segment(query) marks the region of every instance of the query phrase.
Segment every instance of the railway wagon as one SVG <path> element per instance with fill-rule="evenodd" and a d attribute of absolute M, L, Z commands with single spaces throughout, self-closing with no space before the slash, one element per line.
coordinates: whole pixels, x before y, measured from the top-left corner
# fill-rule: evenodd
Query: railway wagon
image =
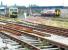
<path fill-rule="evenodd" d="M 55 16 L 59 17 L 61 14 L 61 10 L 59 9 L 46 9 L 41 12 L 41 16 L 46 16 L 51 17 L 49 16 L 55 17 Z"/>
<path fill-rule="evenodd" d="M 18 8 L 16 7 L 9 7 L 9 17 L 12 18 L 17 18 L 18 16 Z"/>

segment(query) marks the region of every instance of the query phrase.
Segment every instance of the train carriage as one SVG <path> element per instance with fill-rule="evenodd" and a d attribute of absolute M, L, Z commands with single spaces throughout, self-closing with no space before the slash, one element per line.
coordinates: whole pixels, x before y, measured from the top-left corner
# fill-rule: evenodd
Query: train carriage
<path fill-rule="evenodd" d="M 50 16 L 48 17 L 53 16 L 60 16 L 61 12 L 60 9 L 46 9 L 41 12 L 41 16 Z"/>

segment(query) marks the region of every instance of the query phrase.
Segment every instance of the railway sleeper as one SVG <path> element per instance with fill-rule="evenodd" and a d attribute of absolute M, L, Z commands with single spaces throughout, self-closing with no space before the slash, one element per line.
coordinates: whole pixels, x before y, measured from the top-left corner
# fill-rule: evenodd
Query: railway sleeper
<path fill-rule="evenodd" d="M 2 35 L 1 35 L 1 33 L 0 33 L 0 42 L 1 44 L 0 44 L 1 46 L 0 46 L 0 50 L 26 50 L 26 48 L 18 43 L 12 40 L 8 37 L 6 39 L 3 39 L 3 38 L 5 35 L 2 34 Z M 5 46 L 2 46 L 5 45 Z M 2 36 L 2 37 L 1 37 Z M 2 44 L 3 44 L 3 45 Z"/>
<path fill-rule="evenodd" d="M 53 48 L 53 45 L 43 45 L 43 42 L 42 41 L 40 41 L 38 39 L 34 39 L 34 38 L 33 39 L 31 38 L 31 39 L 29 39 L 30 36 L 28 37 L 28 36 L 21 36 L 21 38 L 23 38 L 25 41 L 41 49 L 40 50 L 42 49 L 45 49 L 46 50 L 47 48 Z M 24 37 L 27 37 L 24 39 Z M 54 48 L 53 50 L 55 50 Z M 20 36 L 19 36 L 20 37 Z M 26 39 L 26 40 L 25 39 Z M 46 42 L 45 43 L 46 43 Z"/>

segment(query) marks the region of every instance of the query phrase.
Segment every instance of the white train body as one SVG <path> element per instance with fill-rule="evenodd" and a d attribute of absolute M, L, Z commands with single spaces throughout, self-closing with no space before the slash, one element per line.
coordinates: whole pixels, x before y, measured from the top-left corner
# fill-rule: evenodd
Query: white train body
<path fill-rule="evenodd" d="M 61 13 L 59 12 L 61 12 L 60 9 L 46 9 L 42 11 L 41 14 L 43 16 L 60 16 Z"/>
<path fill-rule="evenodd" d="M 55 9 L 45 9 L 47 10 L 43 10 L 42 13 L 49 14 L 54 14 L 55 13 Z"/>
<path fill-rule="evenodd" d="M 41 12 L 42 16 L 55 16 L 55 9 L 45 9 Z"/>

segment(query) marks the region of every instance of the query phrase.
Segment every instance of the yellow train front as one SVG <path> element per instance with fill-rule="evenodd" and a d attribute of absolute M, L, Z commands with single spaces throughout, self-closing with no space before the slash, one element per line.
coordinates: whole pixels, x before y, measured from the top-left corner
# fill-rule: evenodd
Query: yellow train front
<path fill-rule="evenodd" d="M 47 9 L 46 11 L 46 9 L 42 11 L 41 16 L 48 17 L 52 17 L 50 16 L 54 17 L 58 17 L 62 14 L 61 13 L 60 9 Z"/>
<path fill-rule="evenodd" d="M 55 16 L 60 16 L 61 14 L 61 10 L 59 9 L 55 9 Z"/>
<path fill-rule="evenodd" d="M 9 8 L 9 17 L 12 18 L 17 18 L 18 16 L 18 8 L 16 7 L 13 7 Z"/>

